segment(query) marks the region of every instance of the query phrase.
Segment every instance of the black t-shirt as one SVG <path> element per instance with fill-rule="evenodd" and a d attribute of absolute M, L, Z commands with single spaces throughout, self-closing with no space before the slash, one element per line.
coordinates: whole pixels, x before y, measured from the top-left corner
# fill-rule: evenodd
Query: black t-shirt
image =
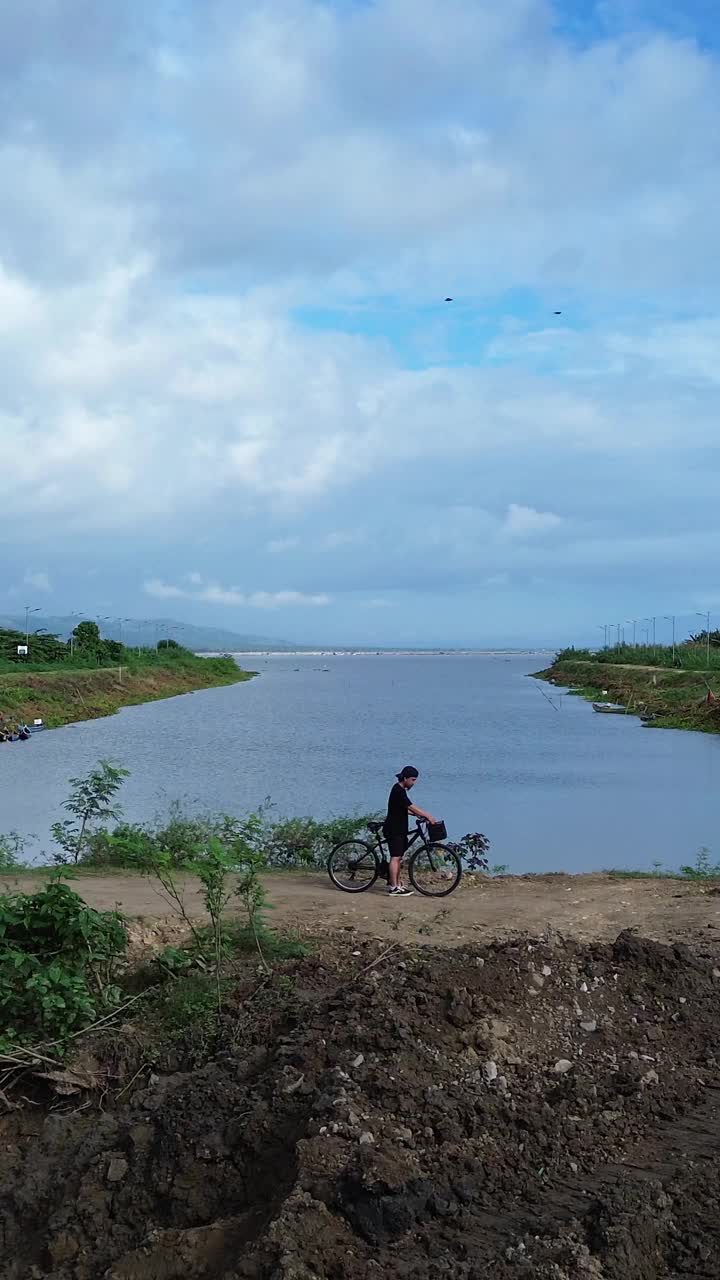
<path fill-rule="evenodd" d="M 384 824 L 384 834 L 388 836 L 407 835 L 409 826 L 408 817 L 408 812 L 411 802 L 408 791 L 397 782 L 393 786 L 389 795 L 387 815 Z"/>

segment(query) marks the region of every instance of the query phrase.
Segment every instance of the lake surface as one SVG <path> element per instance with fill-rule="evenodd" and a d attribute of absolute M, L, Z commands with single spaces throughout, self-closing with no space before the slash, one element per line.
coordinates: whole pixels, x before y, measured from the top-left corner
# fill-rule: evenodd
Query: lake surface
<path fill-rule="evenodd" d="M 481 830 L 491 839 L 491 861 L 515 872 L 561 870 L 577 872 L 610 867 L 649 868 L 656 858 L 673 867 L 692 860 L 703 844 L 720 859 L 720 736 L 645 729 L 632 717 L 597 716 L 589 704 L 525 677 L 545 664 L 536 656 L 442 655 L 325 657 L 284 655 L 240 660 L 261 673 L 250 682 L 122 710 L 118 715 L 40 734 L 26 744 L 0 745 L 0 829 L 38 835 L 34 850 L 50 849 L 49 825 L 60 816 L 70 777 L 82 774 L 104 757 L 131 770 L 122 794 L 125 815 L 132 820 L 149 820 L 178 798 L 187 809 L 243 813 L 272 797 L 280 814 L 332 814 L 383 809 L 394 773 L 409 762 L 421 771 L 412 798 L 446 822 L 451 838 Z"/>

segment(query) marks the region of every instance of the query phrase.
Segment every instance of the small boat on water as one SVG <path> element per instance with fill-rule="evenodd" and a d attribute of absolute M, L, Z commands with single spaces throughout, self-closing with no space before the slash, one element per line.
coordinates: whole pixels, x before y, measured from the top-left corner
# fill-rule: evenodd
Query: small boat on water
<path fill-rule="evenodd" d="M 32 726 L 22 723 L 12 728 L 0 728 L 0 743 L 5 743 L 29 740 L 31 734 L 45 729 L 45 726 L 41 719 L 37 719 Z"/>
<path fill-rule="evenodd" d="M 592 703 L 594 712 L 609 714 L 625 714 L 626 708 L 619 704 L 607 702 L 599 703 Z"/>

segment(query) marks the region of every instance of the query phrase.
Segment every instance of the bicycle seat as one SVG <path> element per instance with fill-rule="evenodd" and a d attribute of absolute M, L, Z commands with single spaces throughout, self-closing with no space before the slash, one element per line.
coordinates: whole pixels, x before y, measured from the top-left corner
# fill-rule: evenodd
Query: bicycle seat
<path fill-rule="evenodd" d="M 383 825 L 383 821 L 371 821 L 367 823 L 368 830 L 376 834 L 382 830 Z"/>

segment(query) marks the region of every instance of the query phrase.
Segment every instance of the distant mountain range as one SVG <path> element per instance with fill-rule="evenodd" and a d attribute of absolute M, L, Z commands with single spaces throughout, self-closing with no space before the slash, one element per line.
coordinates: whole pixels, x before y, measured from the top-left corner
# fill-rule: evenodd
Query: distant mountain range
<path fill-rule="evenodd" d="M 125 620 L 122 625 L 122 641 L 130 647 L 154 646 L 156 639 L 172 638 L 193 651 L 234 651 L 253 650 L 296 651 L 308 646 L 299 646 L 282 639 L 260 635 L 244 635 L 224 629 L 180 623 L 170 619 L 153 619 L 140 624 Z M 67 639 L 74 628 L 83 618 L 34 614 L 29 617 L 30 633 L 41 629 Z M 0 616 L 0 627 L 25 631 L 25 613 L 15 616 Z M 104 636 L 113 639 L 120 639 L 120 625 L 118 620 L 110 619 L 98 623 Z"/>

